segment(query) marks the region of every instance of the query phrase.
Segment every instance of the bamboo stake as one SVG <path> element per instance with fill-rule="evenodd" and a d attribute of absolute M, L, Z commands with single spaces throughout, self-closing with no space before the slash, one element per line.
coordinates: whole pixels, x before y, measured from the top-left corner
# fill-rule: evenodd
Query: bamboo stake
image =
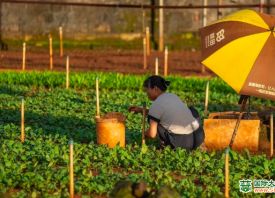
<path fill-rule="evenodd" d="M 63 57 L 63 28 L 61 27 L 59 27 L 59 31 L 60 41 L 60 57 Z"/>
<path fill-rule="evenodd" d="M 159 51 L 161 51 L 162 53 L 164 46 L 164 29 L 163 25 L 164 27 L 163 20 L 163 8 L 160 8 L 159 11 Z M 163 0 L 159 0 L 159 6 L 163 6 Z"/>
<path fill-rule="evenodd" d="M 26 44 L 24 41 L 23 46 L 23 52 L 22 65 L 22 70 L 24 71 L 25 70 L 26 56 Z"/>
<path fill-rule="evenodd" d="M 96 117 L 100 117 L 100 112 L 99 97 L 99 81 L 97 77 L 96 80 Z"/>
<path fill-rule="evenodd" d="M 146 27 L 146 45 L 147 43 L 146 48 L 147 56 L 151 55 L 150 54 L 150 31 L 149 27 Z"/>
<path fill-rule="evenodd" d="M 50 70 L 54 69 L 53 68 L 53 54 L 52 41 L 52 37 L 50 33 L 49 38 L 49 49 L 50 63 Z"/>
<path fill-rule="evenodd" d="M 168 74 L 168 48 L 166 45 L 164 55 L 164 76 L 165 78 Z"/>
<path fill-rule="evenodd" d="M 204 115 L 206 116 L 208 113 L 208 108 L 209 94 L 209 80 L 206 85 L 205 96 L 205 106 Z"/>
<path fill-rule="evenodd" d="M 270 122 L 270 156 L 273 157 L 273 153 L 274 141 L 274 135 L 273 130 L 274 132 L 273 119 L 274 121 L 273 113 L 271 113 Z"/>
<path fill-rule="evenodd" d="M 155 61 L 155 75 L 158 75 L 159 73 L 159 67 L 158 58 L 156 58 Z"/>
<path fill-rule="evenodd" d="M 70 162 L 69 168 L 70 184 L 70 198 L 74 198 L 74 167 L 73 167 L 74 165 L 73 160 L 74 162 L 73 157 L 73 140 L 70 140 L 69 145 L 70 154 L 69 158 L 70 160 L 69 164 Z"/>
<path fill-rule="evenodd" d="M 24 105 L 24 99 L 22 96 L 21 107 L 21 142 L 23 143 L 25 140 L 25 134 L 24 119 L 24 108 L 25 110 Z"/>
<path fill-rule="evenodd" d="M 229 148 L 227 148 L 225 154 L 225 197 L 228 198 L 229 196 Z"/>
<path fill-rule="evenodd" d="M 70 88 L 69 87 L 69 56 L 67 56 L 66 61 L 66 89 Z"/>
<path fill-rule="evenodd" d="M 146 144 L 145 143 L 145 125 L 146 111 L 146 103 L 143 103 L 143 109 L 142 114 L 143 112 L 142 125 L 142 145 Z"/>
<path fill-rule="evenodd" d="M 143 65 L 144 63 L 143 69 L 147 69 L 147 54 L 146 50 L 147 52 L 146 47 L 146 39 L 144 36 L 143 41 L 143 58 L 144 56 Z"/>

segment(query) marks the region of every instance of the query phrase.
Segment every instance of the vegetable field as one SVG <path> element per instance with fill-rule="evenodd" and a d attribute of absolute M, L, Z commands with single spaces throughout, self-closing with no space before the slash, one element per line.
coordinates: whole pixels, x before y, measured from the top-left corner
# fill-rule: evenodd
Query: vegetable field
<path fill-rule="evenodd" d="M 146 146 L 141 147 L 141 115 L 135 115 L 127 111 L 129 105 L 142 105 L 145 99 L 148 108 L 150 104 L 142 90 L 142 84 L 146 76 L 125 75 L 109 73 L 71 73 L 70 89 L 65 89 L 65 77 L 64 73 L 32 72 L 25 73 L 15 72 L 1 72 L 0 78 L 0 197 L 69 197 L 69 148 L 68 143 L 70 139 L 74 139 L 74 159 L 75 193 L 82 197 L 107 197 L 113 188 L 115 183 L 123 179 L 127 179 L 134 182 L 143 180 L 153 189 L 157 189 L 164 185 L 170 186 L 178 191 L 182 197 L 223 197 L 224 191 L 224 151 L 210 152 L 198 150 L 190 152 L 181 149 L 173 150 L 169 148 L 158 150 L 156 141 L 149 141 Z M 244 179 L 275 179 L 275 159 L 270 160 L 266 155 L 253 155 L 246 151 L 240 154 L 230 151 L 230 196 L 235 197 L 264 197 L 268 194 L 240 193 L 239 188 L 239 180 Z M 100 97 L 101 113 L 112 112 L 121 112 L 127 117 L 126 126 L 126 148 L 118 148 L 110 149 L 96 144 L 96 135 L 94 118 L 96 109 L 95 82 L 97 76 L 100 81 Z M 184 78 L 170 75 L 171 85 L 168 91 L 178 94 L 187 104 L 196 106 L 202 115 L 204 106 L 204 96 L 205 86 L 208 79 L 196 78 Z M 238 95 L 222 81 L 216 78 L 211 78 L 209 112 L 237 110 Z M 24 143 L 20 143 L 20 106 L 22 95 L 25 100 L 25 129 L 26 139 Z M 252 98 L 252 109 L 258 106 L 275 106 L 274 102 Z"/>

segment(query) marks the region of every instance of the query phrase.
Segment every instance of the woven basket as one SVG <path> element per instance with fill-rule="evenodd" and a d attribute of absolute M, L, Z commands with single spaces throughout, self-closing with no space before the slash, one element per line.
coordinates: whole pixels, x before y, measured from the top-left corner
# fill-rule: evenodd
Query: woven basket
<path fill-rule="evenodd" d="M 104 144 L 111 148 L 115 147 L 117 144 L 122 147 L 125 147 L 125 117 L 122 113 L 114 112 L 110 112 L 99 118 L 97 116 L 96 121 L 97 142 L 99 144 Z"/>

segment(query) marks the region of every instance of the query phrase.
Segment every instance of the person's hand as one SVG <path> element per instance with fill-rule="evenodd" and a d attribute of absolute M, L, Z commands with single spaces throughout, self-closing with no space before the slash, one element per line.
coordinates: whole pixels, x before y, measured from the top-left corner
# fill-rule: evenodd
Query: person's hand
<path fill-rule="evenodd" d="M 142 112 L 143 109 L 140 107 L 134 106 L 130 106 L 128 109 L 129 112 L 139 113 L 143 113 Z"/>

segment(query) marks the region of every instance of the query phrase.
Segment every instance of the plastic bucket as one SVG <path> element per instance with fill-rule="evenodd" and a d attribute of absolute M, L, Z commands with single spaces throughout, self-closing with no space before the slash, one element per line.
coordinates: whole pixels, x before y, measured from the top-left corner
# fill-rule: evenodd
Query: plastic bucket
<path fill-rule="evenodd" d="M 96 123 L 97 143 L 100 144 L 104 144 L 111 148 L 116 147 L 114 146 L 119 145 L 121 147 L 125 147 L 125 116 L 121 113 L 116 112 L 106 113 L 103 117 L 98 118 L 97 116 L 96 119 Z"/>

